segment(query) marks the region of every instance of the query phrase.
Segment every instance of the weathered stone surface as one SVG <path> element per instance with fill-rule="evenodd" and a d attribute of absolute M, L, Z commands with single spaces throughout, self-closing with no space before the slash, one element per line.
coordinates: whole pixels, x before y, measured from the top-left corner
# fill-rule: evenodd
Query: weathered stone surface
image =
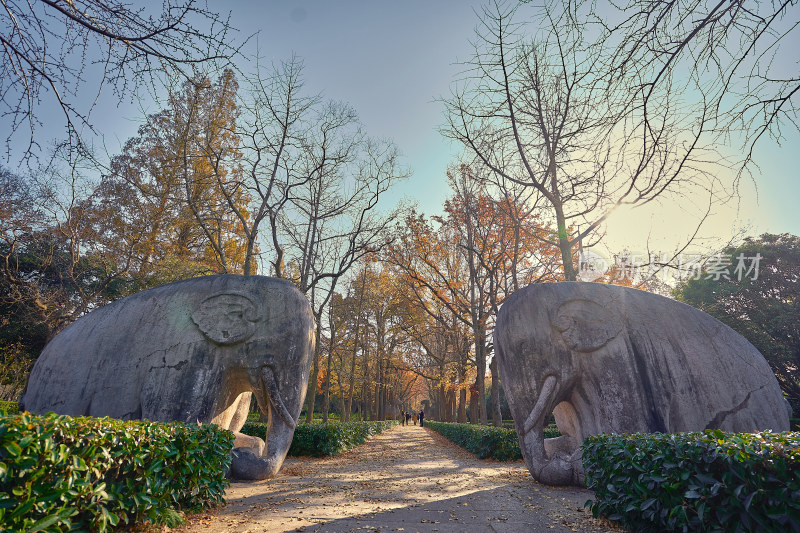
<path fill-rule="evenodd" d="M 570 282 L 530 285 L 510 296 L 500 310 L 493 340 L 504 387 L 527 466 L 536 480 L 553 485 L 583 484 L 579 445 L 586 437 L 602 433 L 665 432 L 695 431 L 714 428 L 737 432 L 761 430 L 788 431 L 790 409 L 764 357 L 744 338 L 711 316 L 679 302 L 639 290 L 592 283 Z M 563 437 L 544 440 L 542 430 L 552 412 Z"/>
<path fill-rule="evenodd" d="M 233 448 L 247 448 L 254 454 L 260 458 L 263 454 L 265 444 L 264 440 L 258 437 L 248 435 L 240 433 L 236 433 Z"/>
<path fill-rule="evenodd" d="M 244 422 L 253 396 L 270 422 L 266 449 L 247 439 L 261 462 L 256 474 L 262 478 L 276 474 L 289 448 L 306 391 L 313 349 L 313 316 L 305 296 L 283 280 L 260 276 L 221 275 L 195 278 L 144 291 L 97 309 L 73 323 L 50 342 L 36 362 L 20 404 L 36 414 L 50 411 L 70 415 L 110 416 L 114 418 L 213 423 L 238 433 Z"/>

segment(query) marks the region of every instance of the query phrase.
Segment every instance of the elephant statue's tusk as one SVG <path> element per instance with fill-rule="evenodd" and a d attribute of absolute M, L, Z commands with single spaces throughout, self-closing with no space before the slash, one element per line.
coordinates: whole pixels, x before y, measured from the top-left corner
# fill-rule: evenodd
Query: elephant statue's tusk
<path fill-rule="evenodd" d="M 523 427 L 525 435 L 532 430 L 539 422 L 543 414 L 545 407 L 557 384 L 557 378 L 550 374 L 543 383 L 536 403 L 526 420 Z"/>
<path fill-rule="evenodd" d="M 282 421 L 288 425 L 293 431 L 297 424 L 284 403 L 281 397 L 278 385 L 271 367 L 265 366 L 262 370 L 262 380 L 276 413 Z"/>

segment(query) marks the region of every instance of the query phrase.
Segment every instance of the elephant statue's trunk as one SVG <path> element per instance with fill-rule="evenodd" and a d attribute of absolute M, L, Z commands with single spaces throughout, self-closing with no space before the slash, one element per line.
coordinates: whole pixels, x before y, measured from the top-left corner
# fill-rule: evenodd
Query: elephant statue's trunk
<path fill-rule="evenodd" d="M 247 480 L 261 480 L 274 476 L 280 468 L 290 447 L 297 422 L 287 408 L 283 400 L 272 368 L 266 365 L 261 371 L 261 387 L 256 393 L 258 404 L 262 411 L 269 410 L 268 414 L 270 422 L 267 432 L 266 452 L 264 456 L 258 457 L 250 448 L 237 448 L 233 450 L 233 457 L 231 467 L 231 476 L 236 479 Z"/>
<path fill-rule="evenodd" d="M 273 416 L 277 415 L 277 418 L 288 426 L 293 433 L 297 423 L 283 401 L 272 367 L 266 366 L 261 370 L 262 385 L 269 398 Z"/>
<path fill-rule="evenodd" d="M 543 483 L 551 485 L 573 485 L 582 483 L 583 473 L 580 464 L 580 448 L 575 451 L 575 441 L 571 437 L 565 436 L 553 439 L 544 439 L 544 423 L 548 413 L 552 412 L 558 380 L 555 376 L 549 375 L 543 382 L 536 403 L 523 425 L 522 435 L 520 444 L 525 448 L 525 457 L 527 464 L 535 479 Z"/>

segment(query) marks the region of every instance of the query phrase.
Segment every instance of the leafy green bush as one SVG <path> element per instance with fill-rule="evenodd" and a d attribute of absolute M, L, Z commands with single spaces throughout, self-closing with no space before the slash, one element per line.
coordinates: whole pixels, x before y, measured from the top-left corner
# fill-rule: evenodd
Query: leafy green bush
<path fill-rule="evenodd" d="M 289 455 L 334 456 L 346 450 L 362 444 L 370 437 L 398 424 L 396 421 L 352 421 L 341 423 L 315 424 L 299 424 L 295 430 L 293 441 L 289 451 Z"/>
<path fill-rule="evenodd" d="M 261 416 L 260 412 L 250 412 L 247 417 L 247 422 L 260 422 Z M 339 421 L 341 416 L 337 413 L 329 413 L 329 421 Z M 320 422 L 322 419 L 322 413 L 315 413 L 313 418 L 314 422 Z M 304 420 L 306 416 L 304 412 L 300 415 L 300 419 Z"/>
<path fill-rule="evenodd" d="M 341 418 L 340 417 L 339 413 L 335 413 L 331 412 L 328 416 L 329 420 L 338 420 Z M 313 416 L 314 421 L 320 420 L 321 421 L 323 417 L 323 413 L 315 412 Z M 299 418 L 304 419 L 305 419 L 307 415 L 304 411 Z"/>
<path fill-rule="evenodd" d="M 560 431 L 554 421 L 549 424 L 543 430 L 544 438 L 553 438 L 561 436 Z M 512 420 L 503 420 L 503 428 L 509 428 L 515 431 L 515 422 Z"/>
<path fill-rule="evenodd" d="M 583 460 L 587 487 L 595 492 L 595 500 L 587 502 L 595 516 L 604 516 L 636 529 L 664 531 L 800 531 L 800 433 L 778 433 L 730 434 L 715 429 L 699 433 L 615 435 L 601 435 L 588 438 L 583 445 Z"/>
<path fill-rule="evenodd" d="M 267 424 L 257 420 L 252 420 L 248 418 L 247 422 L 243 426 L 240 431 L 240 433 L 261 438 L 262 439 L 266 439 L 266 434 Z"/>
<path fill-rule="evenodd" d="M 19 413 L 18 403 L 13 401 L 4 401 L 0 400 L 0 415 L 11 414 L 15 414 Z"/>
<path fill-rule="evenodd" d="M 555 423 L 551 423 L 543 429 L 544 438 L 554 438 L 558 437 L 562 435 L 560 431 Z"/>
<path fill-rule="evenodd" d="M 397 421 L 352 421 L 350 422 L 335 422 L 324 424 L 317 423 L 309 424 L 301 423 L 296 427 L 292 443 L 288 453 L 292 456 L 334 456 L 348 449 L 363 443 L 371 436 L 379 433 L 397 424 Z M 259 422 L 249 422 L 241 429 L 242 433 L 264 439 L 266 434 L 266 424 Z"/>
<path fill-rule="evenodd" d="M 42 416 L 25 414 L 0 417 L 0 531 L 77 530 L 106 531 L 119 524 L 131 524 L 146 520 L 174 523 L 177 516 L 174 508 L 196 508 L 223 501 L 224 491 L 228 483 L 224 475 L 230 463 L 233 434 L 212 425 L 167 424 L 144 421 L 122 421 L 104 418 L 58 416 L 52 413 Z"/>
<path fill-rule="evenodd" d="M 509 428 L 469 424 L 426 421 L 426 425 L 444 436 L 449 440 L 475 454 L 481 459 L 489 458 L 501 461 L 514 461 L 522 458 L 516 431 Z"/>

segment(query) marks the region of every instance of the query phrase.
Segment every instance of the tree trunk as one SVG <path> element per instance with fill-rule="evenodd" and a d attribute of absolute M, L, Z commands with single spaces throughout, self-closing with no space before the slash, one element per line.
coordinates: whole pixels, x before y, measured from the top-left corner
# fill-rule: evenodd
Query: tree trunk
<path fill-rule="evenodd" d="M 379 420 L 380 387 L 378 380 L 377 367 L 376 369 L 376 382 L 374 387 L 374 391 L 372 408 L 371 412 L 372 420 Z"/>
<path fill-rule="evenodd" d="M 327 423 L 328 421 L 330 405 L 330 392 L 331 380 L 332 360 L 333 352 L 336 341 L 336 325 L 335 323 L 332 308 L 329 311 L 329 325 L 330 335 L 327 358 L 325 383 L 323 409 L 323 423 Z"/>
<path fill-rule="evenodd" d="M 307 399 L 307 414 L 306 419 L 307 423 L 312 423 L 315 404 L 315 400 L 317 392 L 317 384 L 319 369 L 319 361 L 321 353 L 321 328 L 318 326 L 315 333 L 315 346 L 312 370 L 311 378 L 309 384 Z M 319 319 L 317 316 L 317 324 L 319 324 Z"/>
<path fill-rule="evenodd" d="M 330 402 L 330 386 L 331 378 L 330 380 L 331 366 L 331 355 L 330 348 L 327 357 L 326 371 L 325 382 L 324 397 L 323 408 L 323 415 L 322 419 L 323 423 L 327 423 L 328 421 Z"/>
<path fill-rule="evenodd" d="M 477 385 L 473 384 L 470 388 L 469 393 L 469 405 L 470 413 L 469 420 L 471 424 L 478 424 L 479 420 L 476 413 L 478 413 L 478 396 Z M 477 383 L 477 377 L 476 380 Z"/>
<path fill-rule="evenodd" d="M 478 412 L 475 417 L 482 425 L 488 425 L 488 419 L 485 404 L 485 395 L 486 353 L 486 343 L 485 334 L 482 325 L 476 328 L 475 342 L 476 360 L 476 371 L 477 369 L 476 383 L 478 398 L 477 407 L 478 405 Z"/>
<path fill-rule="evenodd" d="M 337 371 L 337 382 L 339 390 L 339 399 L 340 421 L 346 421 L 346 419 L 349 419 L 349 416 L 346 417 L 346 407 L 344 389 L 342 385 L 342 372 L 344 365 L 343 357 L 339 362 L 339 371 Z"/>
<path fill-rule="evenodd" d="M 345 421 L 349 421 L 352 411 L 354 391 L 355 389 L 355 375 L 356 359 L 357 345 L 353 350 L 350 371 L 350 379 L 347 402 L 346 410 L 344 411 L 345 415 Z"/>
<path fill-rule="evenodd" d="M 558 244 L 561 255 L 565 281 L 577 281 L 577 273 L 573 264 L 572 251 L 574 243 L 570 243 L 566 225 L 566 221 L 563 210 L 563 206 L 557 201 L 553 204 L 555 210 L 558 233 Z"/>
<path fill-rule="evenodd" d="M 365 368 L 364 373 L 364 378 L 362 387 L 361 402 L 361 420 L 367 420 L 370 412 L 369 396 L 370 388 L 370 379 L 367 355 L 365 349 L 364 357 L 365 361 L 364 364 Z"/>
<path fill-rule="evenodd" d="M 448 413 L 448 417 L 447 421 L 452 422 L 457 421 L 457 400 L 455 390 L 447 390 Z"/>
<path fill-rule="evenodd" d="M 243 267 L 243 275 L 247 276 L 255 274 L 255 269 L 253 264 L 252 259 L 254 252 L 254 245 L 256 234 L 254 231 L 251 235 L 248 236 L 247 242 L 245 259 Z"/>
<path fill-rule="evenodd" d="M 492 416 L 493 426 L 502 427 L 502 414 L 500 406 L 500 397 L 499 393 L 501 385 L 498 366 L 496 357 L 493 357 L 490 364 L 491 380 L 491 396 Z"/>
<path fill-rule="evenodd" d="M 465 369 L 462 364 L 459 369 L 459 388 L 458 411 L 458 423 L 467 423 L 466 407 L 467 397 L 467 390 L 465 381 L 466 379 Z"/>

